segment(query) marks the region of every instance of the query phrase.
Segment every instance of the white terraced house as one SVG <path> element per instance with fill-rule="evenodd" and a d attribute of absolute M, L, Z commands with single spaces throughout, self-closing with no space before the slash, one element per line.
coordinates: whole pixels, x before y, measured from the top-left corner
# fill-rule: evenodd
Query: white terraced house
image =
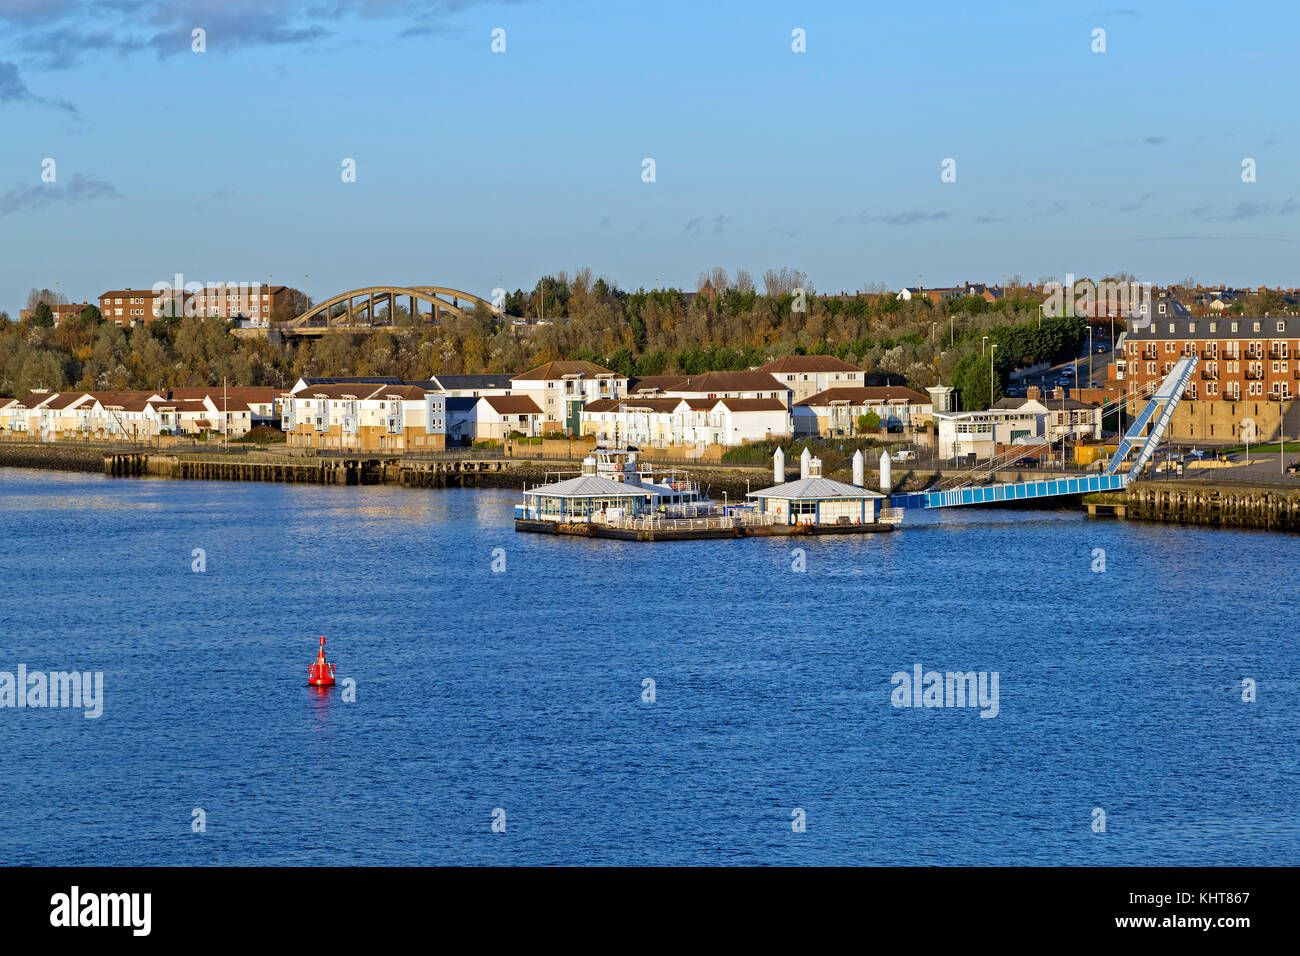
<path fill-rule="evenodd" d="M 529 396 L 542 412 L 541 430 L 564 430 L 577 435 L 581 426 L 581 411 L 589 402 L 621 397 L 627 394 L 628 377 L 585 360 L 551 361 L 511 378 L 511 396 Z"/>
<path fill-rule="evenodd" d="M 391 380 L 317 385 L 300 382 L 293 392 L 280 398 L 281 424 L 289 445 L 312 448 L 385 452 L 436 451 L 445 448 L 446 426 L 446 397 L 424 383 L 402 383 Z"/>
<path fill-rule="evenodd" d="M 581 434 L 594 436 L 600 441 L 616 444 L 627 443 L 654 446 L 695 444 L 740 445 L 750 442 L 785 437 L 791 435 L 791 414 L 780 398 L 690 398 L 670 397 L 644 398 L 634 396 L 626 399 L 609 399 L 591 403 L 583 410 Z"/>
<path fill-rule="evenodd" d="M 794 402 L 799 402 L 809 397 L 833 388 L 856 387 L 865 385 L 865 373 L 863 369 L 832 356 L 824 355 L 796 355 L 777 359 L 759 367 L 758 371 L 766 372 L 792 390 Z"/>

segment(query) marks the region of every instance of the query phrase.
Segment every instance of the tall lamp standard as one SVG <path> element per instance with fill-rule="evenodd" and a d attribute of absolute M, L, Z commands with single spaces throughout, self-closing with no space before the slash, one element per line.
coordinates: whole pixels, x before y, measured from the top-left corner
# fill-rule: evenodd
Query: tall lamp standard
<path fill-rule="evenodd" d="M 994 343 L 990 345 L 990 400 L 989 407 L 992 408 L 994 401 L 994 381 L 995 351 L 998 345 Z"/>

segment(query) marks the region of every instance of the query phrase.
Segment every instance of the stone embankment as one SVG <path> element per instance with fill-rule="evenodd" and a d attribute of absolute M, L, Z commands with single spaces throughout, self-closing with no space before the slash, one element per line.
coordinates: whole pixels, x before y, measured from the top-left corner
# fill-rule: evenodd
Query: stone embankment
<path fill-rule="evenodd" d="M 327 485 L 399 484 L 413 488 L 476 487 L 522 489 L 579 473 L 581 460 L 508 458 L 471 451 L 433 455 L 290 455 L 283 446 L 178 451 L 109 444 L 37 443 L 4 443 L 0 443 L 0 465 L 101 473 L 114 477 L 157 477 L 194 480 L 250 481 Z M 655 466 L 679 468 L 690 476 L 713 499 L 743 500 L 747 492 L 772 485 L 771 468 L 693 464 Z M 924 489 L 943 474 L 929 468 L 894 472 L 894 491 Z M 867 488 L 878 489 L 879 475 L 869 469 L 865 476 Z M 848 467 L 828 476 L 851 483 Z M 798 479 L 798 468 L 787 469 L 787 480 Z"/>
<path fill-rule="evenodd" d="M 1111 515 L 1128 519 L 1204 526 L 1300 532 L 1300 486 L 1223 481 L 1138 481 L 1121 492 L 1084 497 L 1084 504 L 1092 515 Z"/>

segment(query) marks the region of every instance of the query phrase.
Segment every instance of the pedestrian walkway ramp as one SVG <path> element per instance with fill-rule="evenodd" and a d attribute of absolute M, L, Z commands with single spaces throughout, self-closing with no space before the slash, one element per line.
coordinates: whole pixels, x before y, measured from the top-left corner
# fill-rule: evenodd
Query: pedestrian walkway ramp
<path fill-rule="evenodd" d="M 1157 387 L 1122 439 L 1115 453 L 1101 473 L 1008 483 L 980 483 L 1023 454 L 1023 450 L 1012 451 L 974 471 L 958 477 L 956 487 L 928 489 L 918 492 L 891 495 L 890 506 L 907 510 L 938 508 L 1035 499 L 1058 496 L 1122 490 L 1147 467 L 1166 432 L 1176 406 L 1189 385 L 1199 360 L 1193 355 L 1179 359 Z M 1126 458 L 1136 447 L 1139 452 L 1130 465 Z"/>

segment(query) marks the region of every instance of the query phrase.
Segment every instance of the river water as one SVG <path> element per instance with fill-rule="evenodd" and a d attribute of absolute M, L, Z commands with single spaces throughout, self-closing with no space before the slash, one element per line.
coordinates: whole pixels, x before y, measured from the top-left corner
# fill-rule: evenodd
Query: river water
<path fill-rule="evenodd" d="M 0 469 L 0 670 L 102 672 L 102 715 L 87 719 L 87 708 L 0 707 L 6 785 L 0 788 L 0 843 L 6 863 L 47 864 L 796 864 L 1292 864 L 1300 862 L 1299 659 L 1293 609 L 1300 538 L 1092 519 L 1071 511 L 954 510 L 915 514 L 893 535 L 642 544 L 514 534 L 514 492 L 185 482 Z M 917 664 L 923 671 L 984 674 L 986 697 L 966 706 L 896 707 Z M 341 685 L 312 691 L 304 680 L 322 633 Z"/>

